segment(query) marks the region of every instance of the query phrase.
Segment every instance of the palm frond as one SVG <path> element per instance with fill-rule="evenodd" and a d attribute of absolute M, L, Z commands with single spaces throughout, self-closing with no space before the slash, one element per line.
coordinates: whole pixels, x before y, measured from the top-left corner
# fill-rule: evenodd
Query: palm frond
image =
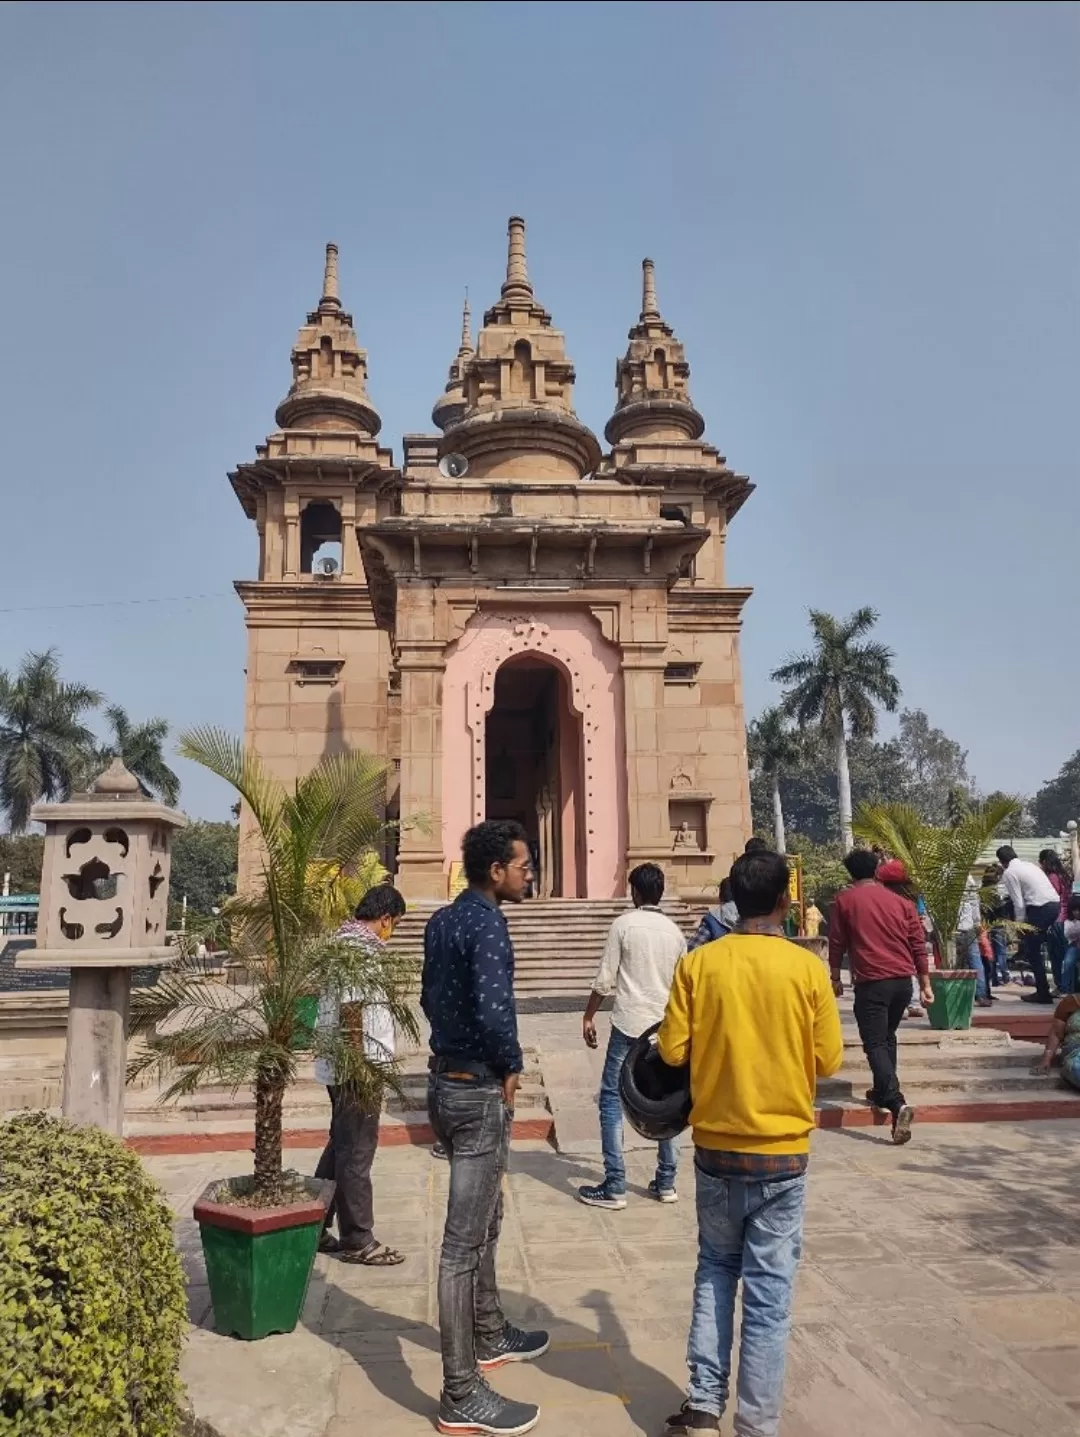
<path fill-rule="evenodd" d="M 953 828 L 937 828 L 923 822 L 913 807 L 900 804 L 862 805 L 856 814 L 853 826 L 857 837 L 876 845 L 903 862 L 913 883 L 922 896 L 939 938 L 944 962 L 951 967 L 953 959 L 953 939 L 966 886 L 978 856 L 1000 826 L 1020 805 L 1019 799 L 1003 796 L 975 807 Z"/>
<path fill-rule="evenodd" d="M 139 993 L 133 1006 L 133 1031 L 146 1036 L 146 1047 L 133 1058 L 131 1074 L 151 1073 L 168 1084 L 163 1101 L 195 1091 L 201 1082 L 211 1082 L 256 1087 L 256 1186 L 269 1193 L 281 1170 L 281 1094 L 295 1075 L 298 1053 L 315 1051 L 341 1058 L 344 1080 L 369 1097 L 398 1084 L 398 1067 L 358 1048 L 345 1053 L 341 1034 L 312 1033 L 301 1018 L 304 1001 L 328 991 L 363 993 L 365 1001 L 385 1005 L 400 1033 L 419 1039 L 411 1001 L 416 979 L 415 967 L 391 952 L 338 938 L 339 911 L 331 911 L 327 896 L 332 885 L 356 884 L 362 875 L 383 877 L 372 848 L 385 831 L 382 811 L 386 765 L 365 754 L 349 754 L 325 759 L 290 790 L 265 772 L 257 757 L 217 729 L 200 728 L 181 735 L 179 751 L 231 784 L 250 810 L 258 831 L 260 878 L 251 890 L 227 901 L 220 916 L 230 951 L 247 969 L 248 985 L 242 992 L 226 989 L 187 953 L 159 979 L 158 988 Z"/>

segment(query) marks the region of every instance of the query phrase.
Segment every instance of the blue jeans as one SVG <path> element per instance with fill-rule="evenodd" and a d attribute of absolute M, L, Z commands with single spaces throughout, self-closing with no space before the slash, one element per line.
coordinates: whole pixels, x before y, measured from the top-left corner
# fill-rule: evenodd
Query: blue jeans
<path fill-rule="evenodd" d="M 1066 949 L 1062 964 L 1060 985 L 1062 993 L 1071 994 L 1076 991 L 1078 962 L 1080 962 L 1080 949 L 1071 944 Z"/>
<path fill-rule="evenodd" d="M 976 934 L 971 930 L 963 930 L 956 933 L 956 955 L 959 962 L 975 971 L 977 982 L 976 997 L 981 1000 L 987 998 L 989 994 L 986 970 L 979 948 Z"/>
<path fill-rule="evenodd" d="M 1011 977 L 1008 965 L 1008 948 L 1005 930 L 1000 927 L 991 927 L 989 935 L 997 973 L 1000 982 L 1005 983 L 1009 982 Z"/>
<path fill-rule="evenodd" d="M 807 1174 L 761 1182 L 722 1177 L 706 1171 L 711 1155 L 699 1149 L 695 1164 L 699 1246 L 687 1360 L 690 1371 L 688 1402 L 691 1407 L 721 1416 L 728 1402 L 736 1293 L 742 1278 L 742 1325 L 734 1431 L 737 1437 L 773 1437 L 778 1431 L 783 1394 L 792 1289 L 801 1254 Z"/>
<path fill-rule="evenodd" d="M 604 1064 L 599 1096 L 599 1107 L 602 1147 L 605 1172 L 604 1187 L 612 1195 L 624 1195 L 626 1190 L 626 1177 L 623 1150 L 623 1115 L 619 1089 L 621 1069 L 634 1040 L 612 1026 Z M 665 1141 L 658 1144 L 657 1187 L 661 1190 L 674 1188 L 679 1150 L 673 1141 Z"/>

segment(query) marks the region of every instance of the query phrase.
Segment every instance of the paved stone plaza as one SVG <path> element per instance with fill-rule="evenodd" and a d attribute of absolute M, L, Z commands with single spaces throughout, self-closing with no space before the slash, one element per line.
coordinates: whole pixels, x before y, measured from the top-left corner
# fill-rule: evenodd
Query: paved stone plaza
<path fill-rule="evenodd" d="M 815 1134 L 805 1257 L 797 1289 L 783 1437 L 997 1437 L 1080 1432 L 1080 1236 L 1075 1199 L 1080 1122 L 923 1127 L 906 1150 L 893 1149 L 880 1129 Z M 435 1275 L 448 1169 L 424 1148 L 382 1148 L 375 1169 L 379 1237 L 409 1253 L 407 1264 L 391 1271 L 351 1267 L 320 1256 L 301 1327 L 294 1334 L 249 1345 L 213 1334 L 192 1201 L 211 1176 L 250 1170 L 250 1156 L 239 1153 L 145 1159 L 179 1213 L 178 1233 L 191 1276 L 192 1332 L 184 1370 L 197 1411 L 225 1437 L 394 1437 L 432 1432 L 439 1381 Z M 630 1154 L 631 1202 L 621 1214 L 592 1211 L 573 1201 L 574 1186 L 597 1175 L 595 1166 L 534 1143 L 513 1151 L 501 1250 L 501 1281 L 509 1317 L 552 1329 L 553 1349 L 537 1366 L 505 1369 L 494 1375 L 501 1391 L 542 1403 L 541 1431 L 564 1437 L 621 1437 L 656 1433 L 681 1396 L 695 1241 L 691 1176 L 686 1166 L 679 1205 L 661 1208 L 645 1198 L 646 1154 Z M 310 1173 L 317 1153 L 288 1154 L 290 1164 Z"/>

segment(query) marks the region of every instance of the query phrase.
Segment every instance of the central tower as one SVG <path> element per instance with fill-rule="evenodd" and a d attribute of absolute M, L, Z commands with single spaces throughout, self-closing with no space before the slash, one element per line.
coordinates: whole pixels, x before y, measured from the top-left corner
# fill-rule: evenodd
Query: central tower
<path fill-rule="evenodd" d="M 574 414 L 572 399 L 575 371 L 566 354 L 564 334 L 553 328 L 550 314 L 536 301 L 527 271 L 524 219 L 513 217 L 509 220 L 507 269 L 499 300 L 487 310 L 474 352 L 464 370 L 464 416 L 440 444 L 440 455 L 455 451 L 466 458 L 473 478 L 517 480 L 546 479 L 578 480 L 597 466 L 601 451 L 594 435 Z"/>

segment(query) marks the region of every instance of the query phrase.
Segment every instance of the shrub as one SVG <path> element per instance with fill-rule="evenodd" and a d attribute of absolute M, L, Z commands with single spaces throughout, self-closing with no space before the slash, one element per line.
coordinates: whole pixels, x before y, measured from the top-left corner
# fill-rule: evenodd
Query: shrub
<path fill-rule="evenodd" d="M 135 1155 L 110 1135 L 31 1112 L 0 1125 L 0 1432 L 36 1437 L 173 1437 L 178 1428 L 181 1387 L 178 1370 L 186 1319 L 184 1278 L 173 1240 L 171 1213 Z"/>

